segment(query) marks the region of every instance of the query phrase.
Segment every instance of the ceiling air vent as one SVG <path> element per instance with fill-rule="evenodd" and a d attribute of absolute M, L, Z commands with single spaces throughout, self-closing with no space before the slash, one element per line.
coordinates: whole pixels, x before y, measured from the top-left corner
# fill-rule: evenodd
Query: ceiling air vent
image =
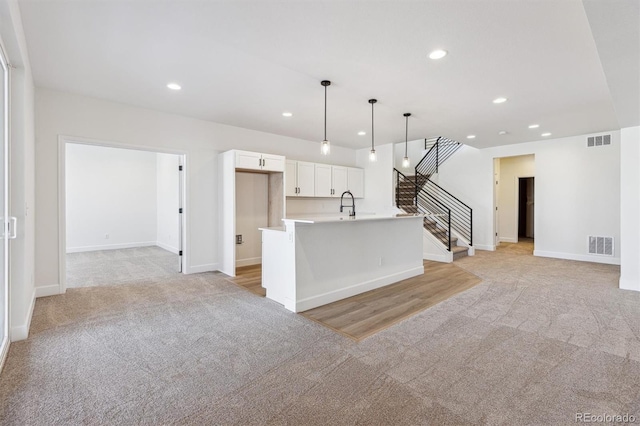
<path fill-rule="evenodd" d="M 610 256 L 614 255 L 614 237 L 589 236 L 588 238 L 589 242 L 588 253 L 591 254 Z"/>
<path fill-rule="evenodd" d="M 590 147 L 608 145 L 612 144 L 611 143 L 611 135 L 601 135 L 599 136 L 592 136 L 587 138 L 587 146 Z"/>

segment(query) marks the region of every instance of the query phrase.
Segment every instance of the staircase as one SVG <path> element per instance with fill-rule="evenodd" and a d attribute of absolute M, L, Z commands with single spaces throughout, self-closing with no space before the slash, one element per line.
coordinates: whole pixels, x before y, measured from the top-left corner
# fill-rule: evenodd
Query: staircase
<path fill-rule="evenodd" d="M 460 143 L 447 138 L 440 137 L 425 140 L 425 148 L 427 152 L 415 168 L 415 175 L 407 176 L 398 170 L 394 169 L 396 177 L 396 206 L 407 213 L 422 213 L 427 215 L 424 220 L 424 227 L 452 256 L 453 260 L 466 256 L 472 248 L 472 209 L 430 179 L 432 175 L 438 172 L 439 166 L 460 148 Z"/>

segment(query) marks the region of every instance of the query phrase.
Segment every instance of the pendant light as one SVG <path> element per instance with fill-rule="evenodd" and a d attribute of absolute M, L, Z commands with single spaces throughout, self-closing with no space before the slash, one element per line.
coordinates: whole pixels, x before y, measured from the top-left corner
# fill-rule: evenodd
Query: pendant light
<path fill-rule="evenodd" d="M 403 114 L 406 120 L 405 139 L 405 154 L 402 163 L 402 168 L 406 168 L 410 167 L 410 160 L 407 153 L 408 139 L 408 119 L 411 115 L 411 113 L 405 113 Z"/>
<path fill-rule="evenodd" d="M 371 104 L 372 110 L 372 123 L 371 138 L 372 142 L 371 149 L 369 156 L 369 160 L 374 163 L 377 159 L 374 142 L 374 104 L 378 101 L 375 99 L 369 99 L 369 101 L 367 101 Z"/>
<path fill-rule="evenodd" d="M 325 93 L 324 108 L 324 139 L 321 145 L 321 153 L 324 155 L 329 155 L 330 151 L 330 143 L 327 139 L 326 133 L 327 113 L 327 87 L 332 83 L 327 80 L 323 80 L 321 83 L 322 86 L 324 86 Z"/>

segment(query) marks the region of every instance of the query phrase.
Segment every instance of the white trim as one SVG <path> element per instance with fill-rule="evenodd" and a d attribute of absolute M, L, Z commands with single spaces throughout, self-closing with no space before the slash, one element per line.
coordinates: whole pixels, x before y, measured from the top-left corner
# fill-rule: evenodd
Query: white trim
<path fill-rule="evenodd" d="M 563 259 L 597 263 L 609 264 L 614 265 L 620 265 L 620 258 L 615 258 L 605 257 L 594 255 L 583 255 L 568 253 L 554 252 L 548 251 L 534 250 L 534 256 L 542 257 Z"/>
<path fill-rule="evenodd" d="M 178 255 L 179 253 L 179 252 L 178 248 L 176 248 L 160 242 L 155 242 L 154 246 L 155 245 L 174 254 Z"/>
<path fill-rule="evenodd" d="M 33 314 L 35 304 L 36 296 L 36 290 L 34 287 L 32 294 L 31 302 L 24 324 L 17 326 L 11 328 L 10 341 L 13 342 L 27 339 L 29 333 L 30 325 Z"/>
<path fill-rule="evenodd" d="M 496 246 L 492 245 L 486 245 L 478 244 L 474 244 L 474 249 L 481 250 L 490 251 L 494 251 L 496 250 Z"/>
<path fill-rule="evenodd" d="M 637 280 L 633 280 L 621 277 L 619 281 L 619 288 L 624 290 L 639 291 L 640 291 L 640 282 Z"/>
<path fill-rule="evenodd" d="M 189 266 L 185 267 L 185 274 L 193 274 L 197 273 L 210 272 L 219 271 L 219 264 L 217 263 L 213 263 L 209 264 L 205 264 L 201 265 Z"/>
<path fill-rule="evenodd" d="M 36 298 L 52 296 L 56 295 L 65 294 L 59 290 L 61 286 L 58 284 L 53 284 L 55 285 L 40 286 L 36 287 L 35 290 L 35 296 Z"/>
<path fill-rule="evenodd" d="M 499 237 L 499 242 L 514 243 L 518 243 L 518 239 L 516 238 L 503 237 Z"/>
<path fill-rule="evenodd" d="M 423 259 L 426 260 L 439 262 L 446 263 L 452 263 L 453 261 L 452 255 L 448 256 L 445 254 L 440 254 L 440 255 L 423 252 Z"/>
<path fill-rule="evenodd" d="M 262 257 L 253 257 L 255 258 L 237 259 L 236 262 L 236 267 L 248 266 L 252 265 L 261 264 L 262 262 Z"/>
<path fill-rule="evenodd" d="M 189 231 L 189 223 L 187 219 L 189 202 L 188 152 L 183 150 L 170 149 L 152 146 L 142 146 L 102 140 L 59 134 L 58 139 L 58 232 L 59 260 L 58 265 L 59 271 L 59 289 L 55 293 L 48 285 L 37 289 L 47 289 L 37 293 L 37 297 L 41 297 L 66 293 L 66 256 L 67 252 L 66 241 L 66 178 L 65 174 L 66 154 L 66 143 L 72 143 L 143 151 L 150 152 L 180 155 L 184 174 L 184 178 L 181 204 L 186 210 L 182 217 L 182 241 L 183 253 L 182 260 L 184 273 L 186 273 L 188 261 L 187 238 Z M 217 270 L 217 264 L 211 264 L 215 265 L 215 269 L 208 269 L 209 265 L 198 266 L 191 268 L 199 272 L 205 272 L 211 270 Z"/>
<path fill-rule="evenodd" d="M 302 312 L 320 306 L 350 297 L 359 294 L 382 287 L 416 276 L 424 274 L 424 267 L 420 266 L 396 273 L 355 284 L 351 286 L 335 290 L 315 296 L 299 300 L 295 305 L 295 312 Z"/>
<path fill-rule="evenodd" d="M 144 247 L 156 246 L 158 244 L 154 241 L 150 241 L 148 242 L 141 242 L 127 243 L 104 245 L 91 246 L 73 247 L 67 247 L 67 253 L 74 253 L 95 251 L 104 250 L 109 250 L 122 249 Z"/>

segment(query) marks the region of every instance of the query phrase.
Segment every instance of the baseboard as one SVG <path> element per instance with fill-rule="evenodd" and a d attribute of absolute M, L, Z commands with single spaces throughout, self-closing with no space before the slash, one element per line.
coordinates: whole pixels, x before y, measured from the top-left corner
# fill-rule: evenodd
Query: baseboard
<path fill-rule="evenodd" d="M 497 250 L 495 245 L 488 245 L 474 244 L 473 247 L 478 250 L 493 251 Z"/>
<path fill-rule="evenodd" d="M 214 263 L 210 264 L 206 264 L 193 266 L 189 267 L 190 266 L 185 266 L 184 271 L 185 274 L 193 274 L 198 273 L 218 271 L 219 269 L 219 264 L 217 263 Z"/>
<path fill-rule="evenodd" d="M 33 314 L 35 304 L 36 296 L 36 290 L 34 287 L 32 294 L 30 306 L 23 324 L 15 327 L 11 327 L 10 334 L 10 340 L 13 342 L 27 339 L 29 333 L 30 325 Z"/>
<path fill-rule="evenodd" d="M 339 289 L 315 296 L 299 300 L 295 304 L 295 312 L 301 312 L 330 303 L 385 286 L 405 279 L 424 274 L 424 267 L 420 266 L 400 272 L 355 284 L 348 287 Z"/>
<path fill-rule="evenodd" d="M 242 259 L 236 260 L 236 267 L 248 266 L 252 265 L 261 264 L 262 262 L 262 258 L 260 257 L 256 257 L 252 258 Z"/>
<path fill-rule="evenodd" d="M 127 243 L 104 245 L 89 246 L 77 247 L 67 247 L 66 253 L 73 253 L 93 251 L 106 250 L 123 249 L 130 248 L 145 247 L 154 246 L 158 244 L 154 241 L 150 242 L 139 242 Z"/>
<path fill-rule="evenodd" d="M 2 341 L 0 344 L 2 344 L 1 348 L 0 349 L 0 373 L 1 373 L 4 366 L 4 364 L 8 355 L 10 344 L 10 339 L 6 338 L 3 343 Z"/>
<path fill-rule="evenodd" d="M 634 280 L 623 278 L 621 277 L 619 281 L 619 288 L 624 290 L 639 291 L 640 291 L 640 283 L 638 280 Z"/>
<path fill-rule="evenodd" d="M 533 251 L 534 256 L 570 260 L 589 262 L 607 264 L 616 265 L 620 265 L 620 258 L 615 258 L 601 256 L 585 255 L 558 252 L 554 252 L 538 250 Z"/>
<path fill-rule="evenodd" d="M 501 241 L 499 242 L 514 243 L 518 243 L 518 239 L 516 238 L 510 238 L 504 237 L 506 238 L 501 237 L 499 240 Z"/>
<path fill-rule="evenodd" d="M 432 261 L 445 263 L 449 263 L 453 262 L 453 258 L 450 252 L 449 253 L 448 251 L 449 255 L 445 254 L 440 254 L 442 255 L 427 253 L 423 253 L 423 259 Z"/>
<path fill-rule="evenodd" d="M 54 285 L 42 286 L 35 287 L 35 298 L 52 296 L 62 294 L 60 291 L 60 287 L 59 283 Z"/>
<path fill-rule="evenodd" d="M 156 245 L 161 248 L 170 252 L 177 255 L 179 252 L 178 248 L 176 248 L 160 242 L 156 242 L 155 246 Z"/>

